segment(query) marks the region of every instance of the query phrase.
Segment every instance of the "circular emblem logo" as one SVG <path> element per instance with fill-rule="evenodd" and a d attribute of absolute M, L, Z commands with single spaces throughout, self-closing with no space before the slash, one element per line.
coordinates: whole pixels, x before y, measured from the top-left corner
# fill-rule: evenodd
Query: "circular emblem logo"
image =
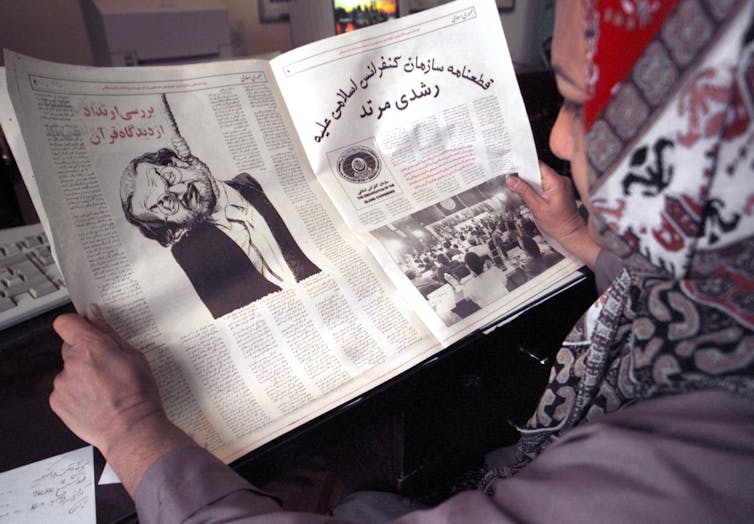
<path fill-rule="evenodd" d="M 353 146 L 344 151 L 340 156 L 337 163 L 337 169 L 339 174 L 345 179 L 350 182 L 357 183 L 364 183 L 369 182 L 377 177 L 380 171 L 381 167 L 380 159 L 374 151 L 367 147 L 361 146 Z"/>
<path fill-rule="evenodd" d="M 456 209 L 456 203 L 451 197 L 450 199 L 442 200 L 444 201 L 440 202 L 441 207 L 448 211 L 452 211 Z"/>

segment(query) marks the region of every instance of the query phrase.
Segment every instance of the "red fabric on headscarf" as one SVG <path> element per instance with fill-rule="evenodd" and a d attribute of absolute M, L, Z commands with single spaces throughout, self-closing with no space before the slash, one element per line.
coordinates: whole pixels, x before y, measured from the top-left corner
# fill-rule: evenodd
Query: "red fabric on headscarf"
<path fill-rule="evenodd" d="M 599 43 L 594 52 L 594 56 L 591 64 L 592 70 L 588 76 L 591 82 L 590 88 L 591 99 L 584 104 L 584 121 L 585 129 L 589 129 L 612 95 L 614 87 L 621 82 L 632 69 L 669 14 L 675 7 L 677 0 L 595 0 L 600 14 L 596 27 L 589 24 L 591 30 L 599 33 Z"/>

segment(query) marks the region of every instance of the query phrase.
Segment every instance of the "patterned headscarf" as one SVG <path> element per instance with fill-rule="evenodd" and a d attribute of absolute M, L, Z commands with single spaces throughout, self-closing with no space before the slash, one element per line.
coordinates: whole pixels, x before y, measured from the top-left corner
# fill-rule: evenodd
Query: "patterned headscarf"
<path fill-rule="evenodd" d="M 490 490 L 495 479 L 513 474 L 571 427 L 598 419 L 603 415 L 656 396 L 719 388 L 754 399 L 754 122 L 754 3 L 750 0 L 584 0 L 587 17 L 587 80 L 590 98 L 584 108 L 585 141 L 591 201 L 596 221 L 609 249 L 622 258 L 624 270 L 578 322 L 557 353 L 546 389 L 536 410 L 522 431 L 515 466 L 489 472 L 481 487 Z"/>

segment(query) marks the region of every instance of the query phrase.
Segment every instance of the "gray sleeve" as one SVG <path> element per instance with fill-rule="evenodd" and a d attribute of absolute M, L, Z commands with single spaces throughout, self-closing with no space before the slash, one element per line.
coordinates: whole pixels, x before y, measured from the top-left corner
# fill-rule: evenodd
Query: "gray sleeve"
<path fill-rule="evenodd" d="M 149 468 L 136 490 L 135 501 L 139 522 L 146 524 L 155 523 L 163 524 L 189 522 L 206 518 L 222 518 L 232 522 L 236 518 L 279 511 L 280 507 L 276 500 L 254 487 L 207 451 L 198 447 L 190 447 L 174 451 L 162 457 Z"/>
<path fill-rule="evenodd" d="M 516 522 L 557 522 L 561 523 L 606 522 L 616 523 L 657 522 L 707 523 L 712 522 L 740 523 L 750 522 L 754 511 L 754 400 L 722 391 L 710 390 L 665 396 L 641 402 L 604 417 L 601 421 L 580 426 L 568 432 L 512 479 L 497 481 L 493 498 L 502 512 Z"/>
<path fill-rule="evenodd" d="M 436 507 L 409 513 L 393 522 L 405 524 L 464 522 L 526 523 L 533 522 L 581 523 L 586 522 L 632 523 L 639 522 L 730 523 L 749 522 L 754 510 L 754 401 L 725 392 L 707 391 L 667 396 L 637 404 L 604 417 L 600 422 L 587 424 L 571 430 L 513 478 L 496 481 L 492 497 L 477 491 L 462 492 Z M 137 490 L 136 501 L 140 522 L 227 522 L 297 524 L 336 522 L 329 516 L 282 512 L 274 500 L 254 488 L 204 450 L 194 448 L 171 453 L 152 466 Z"/>
<path fill-rule="evenodd" d="M 610 251 L 606 249 L 601 249 L 596 259 L 594 272 L 595 276 L 595 282 L 598 294 L 602 294 L 622 270 L 623 266 L 620 258 Z"/>

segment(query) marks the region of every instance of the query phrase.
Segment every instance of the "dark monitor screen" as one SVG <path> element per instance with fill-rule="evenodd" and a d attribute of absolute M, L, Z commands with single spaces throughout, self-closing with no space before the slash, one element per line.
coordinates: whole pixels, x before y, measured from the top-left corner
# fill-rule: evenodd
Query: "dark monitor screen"
<path fill-rule="evenodd" d="M 335 23 L 335 33 L 340 34 L 369 26 L 395 18 L 399 17 L 399 11 L 398 0 L 333 0 L 333 7 Z"/>

